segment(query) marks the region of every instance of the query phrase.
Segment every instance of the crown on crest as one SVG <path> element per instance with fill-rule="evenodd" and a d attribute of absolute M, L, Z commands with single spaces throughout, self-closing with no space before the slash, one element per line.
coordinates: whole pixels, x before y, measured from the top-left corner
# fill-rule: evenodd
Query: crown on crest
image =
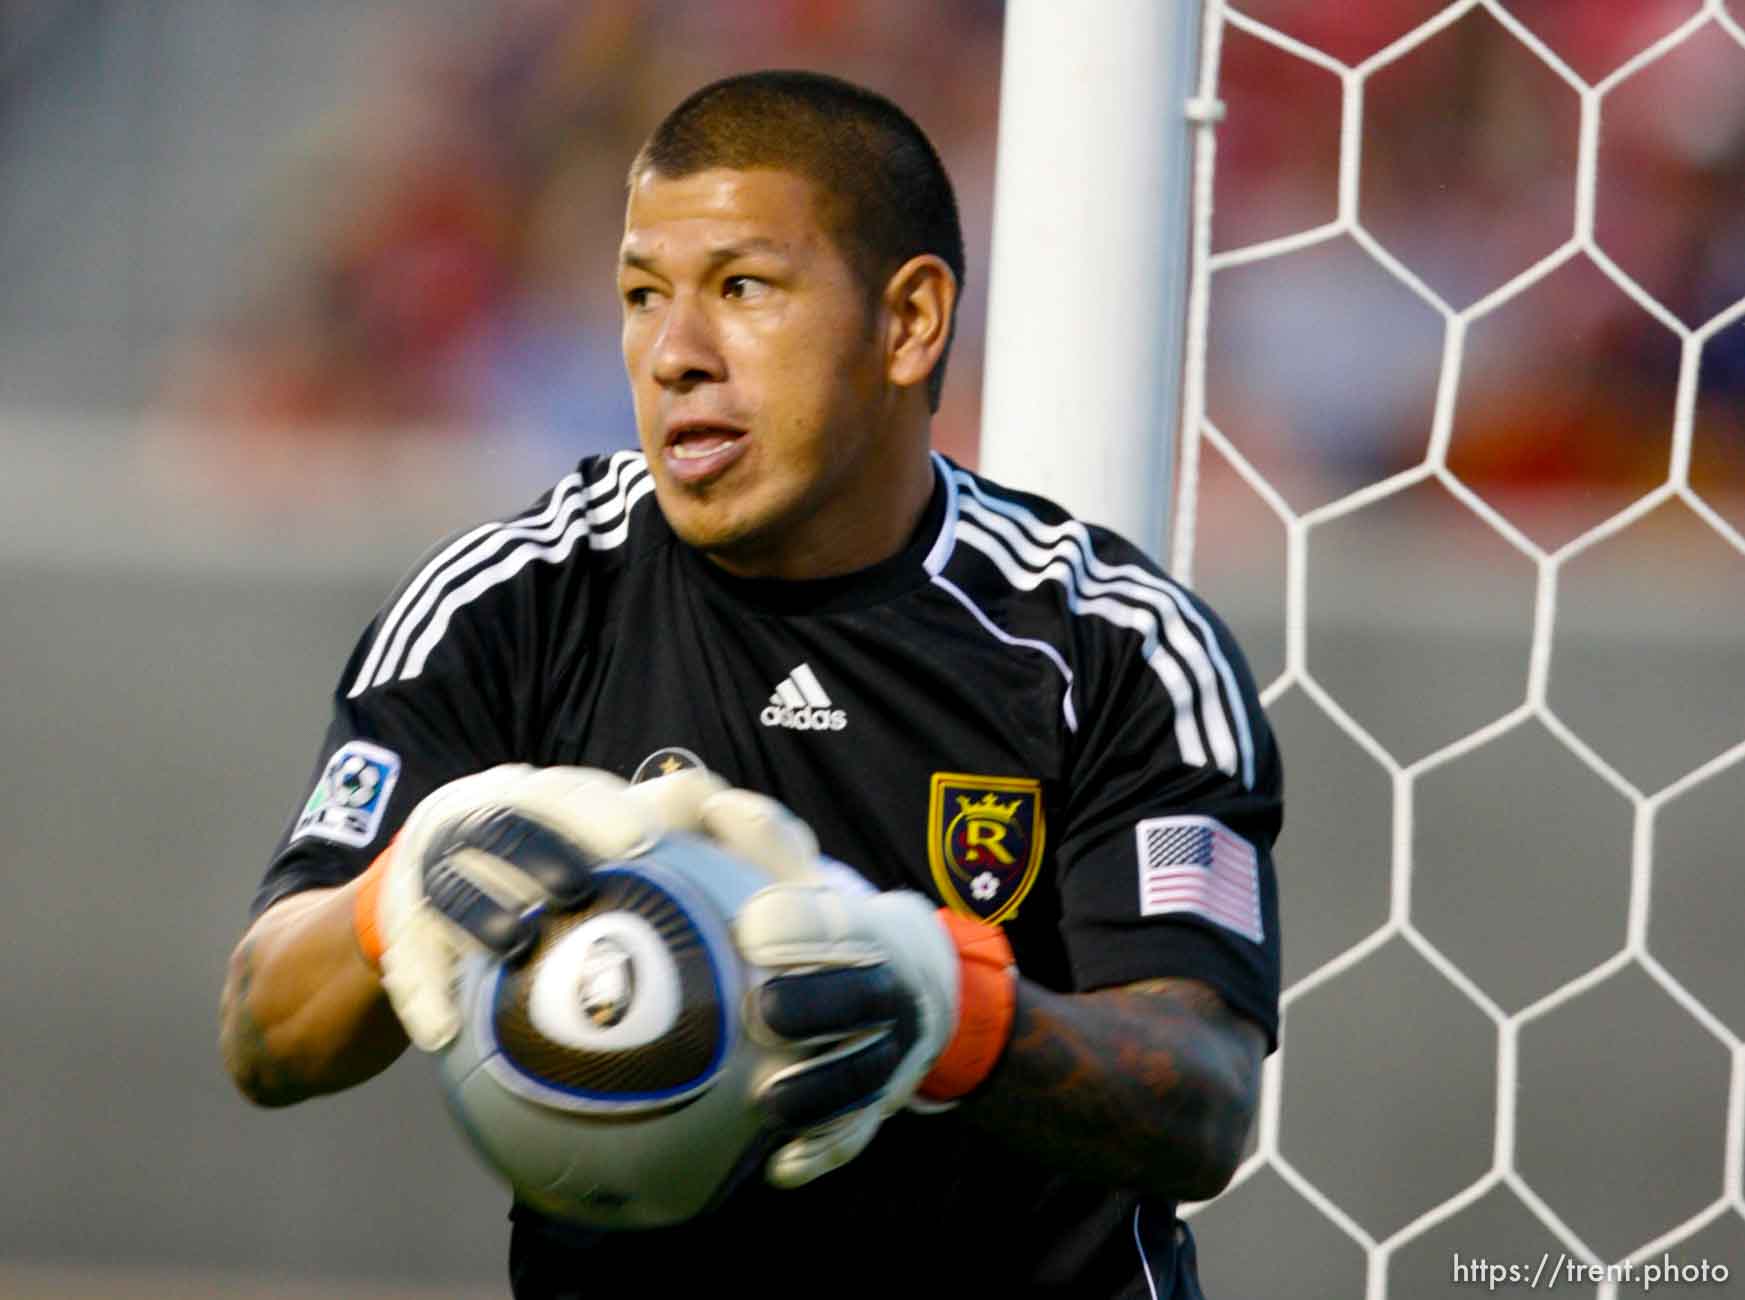
<path fill-rule="evenodd" d="M 1011 821 L 1016 815 L 1022 803 L 1022 799 L 1016 799 L 1007 804 L 1000 804 L 993 793 L 988 792 L 978 801 L 972 802 L 967 796 L 959 795 L 957 799 L 961 815 L 976 818 L 990 818 L 1005 822 Z"/>

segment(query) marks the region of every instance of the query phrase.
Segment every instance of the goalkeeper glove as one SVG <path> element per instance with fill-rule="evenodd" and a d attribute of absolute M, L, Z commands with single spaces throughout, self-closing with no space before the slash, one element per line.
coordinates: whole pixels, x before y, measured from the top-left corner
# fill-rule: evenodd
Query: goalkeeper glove
<path fill-rule="evenodd" d="M 747 961 L 781 972 L 761 985 L 753 1030 L 820 1050 L 762 1082 L 759 1099 L 777 1124 L 797 1133 L 770 1157 L 765 1176 L 777 1187 L 797 1187 L 848 1162 L 868 1146 L 884 1119 L 915 1100 L 945 1103 L 972 1090 L 993 1069 L 1009 1037 L 1016 1003 L 1016 979 L 1010 946 L 999 928 L 949 913 L 912 891 L 877 892 L 839 865 L 820 859 L 811 831 L 774 802 L 738 791 L 713 796 L 703 808 L 703 821 L 719 841 L 779 879 L 749 899 L 734 922 L 735 939 Z"/>
<path fill-rule="evenodd" d="M 438 1051 L 455 1038 L 461 1023 L 455 988 L 458 958 L 470 948 L 482 948 L 512 960 L 537 940 L 539 918 L 546 910 L 572 910 L 593 895 L 593 866 L 645 852 L 665 831 L 695 829 L 702 801 L 726 787 L 719 777 L 696 768 L 632 787 L 605 771 L 570 767 L 537 768 L 502 765 L 439 787 L 418 804 L 397 837 L 367 871 L 353 911 L 360 948 L 378 970 L 392 1005 L 413 1043 L 425 1051 Z"/>

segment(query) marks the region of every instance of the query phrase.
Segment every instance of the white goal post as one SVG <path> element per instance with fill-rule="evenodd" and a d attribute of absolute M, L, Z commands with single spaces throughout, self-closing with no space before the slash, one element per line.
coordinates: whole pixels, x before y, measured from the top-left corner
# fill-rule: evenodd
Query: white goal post
<path fill-rule="evenodd" d="M 1009 0 L 1004 40 L 980 467 L 996 480 L 1046 486 L 1047 494 L 1088 521 L 1108 525 L 1158 557 L 1165 540 L 1173 438 L 1181 397 L 1183 323 L 1188 281 L 1190 160 L 1188 118 L 1199 60 L 1200 0 L 1097 0 L 1091 5 L 1045 0 Z"/>

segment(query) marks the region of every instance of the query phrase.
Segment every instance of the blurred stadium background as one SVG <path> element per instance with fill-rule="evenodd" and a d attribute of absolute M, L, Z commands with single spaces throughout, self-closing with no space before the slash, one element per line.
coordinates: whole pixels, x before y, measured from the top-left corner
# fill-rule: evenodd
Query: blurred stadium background
<path fill-rule="evenodd" d="M 657 117 L 698 83 L 753 66 L 810 66 L 864 81 L 901 101 L 935 137 L 958 184 L 971 250 L 969 289 L 939 434 L 947 453 L 976 460 L 1003 9 L 995 0 L 599 0 L 302 0 L 0 0 L 0 873 L 10 896 L 0 927 L 0 1294 L 333 1297 L 501 1294 L 504 1198 L 450 1134 L 423 1064 L 410 1059 L 364 1090 L 285 1113 L 250 1112 L 221 1076 L 214 1048 L 216 990 L 268 847 L 301 796 L 339 664 L 391 581 L 439 534 L 526 502 L 581 453 L 630 443 L 610 276 L 625 164 Z M 1745 6 L 1712 0 L 1513 0 L 1475 7 L 1363 79 L 1358 206 L 1366 236 L 1457 312 L 1482 300 L 1570 239 L 1582 145 L 1579 95 L 1497 15 L 1504 11 L 1590 85 L 1689 23 L 1681 39 L 1606 90 L 1592 202 L 1595 257 L 1583 251 L 1471 324 L 1456 388 L 1447 388 L 1444 320 L 1349 231 L 1265 258 L 1225 257 L 1213 275 L 1193 578 L 1242 635 L 1273 704 L 1292 784 L 1280 859 L 1290 1007 L 1261 1159 L 1195 1222 L 1212 1296 L 1362 1296 L 1381 1244 L 1391 1297 L 1454 1295 L 1451 1256 L 1533 1261 L 1576 1240 L 1607 1262 L 1663 1240 L 1673 1261 L 1724 1263 L 1745 1289 L 1745 1054 L 1745 761 L 1745 317 L 1724 315 L 1745 296 Z M 1340 215 L 1341 78 L 1439 12 L 1433 0 L 1248 0 L 1223 28 L 1214 255 L 1326 227 Z M 1687 428 L 1689 498 L 1673 496 L 1559 566 L 1548 710 L 1427 768 L 1412 767 L 1520 707 L 1534 667 L 1535 565 L 1435 479 L 1315 521 L 1295 562 L 1285 524 L 1420 465 L 1441 426 L 1450 474 L 1548 554 L 1670 482 L 1677 427 Z M 1070 250 L 1039 274 L 1121 278 L 1119 250 Z M 1287 574 L 1306 584 L 1306 686 L 1291 674 Z M 1680 334 L 1715 321 L 1681 411 Z M 1382 931 L 1409 888 L 1411 930 Z M 1519 1177 L 1456 1200 L 1504 1165 Z"/>

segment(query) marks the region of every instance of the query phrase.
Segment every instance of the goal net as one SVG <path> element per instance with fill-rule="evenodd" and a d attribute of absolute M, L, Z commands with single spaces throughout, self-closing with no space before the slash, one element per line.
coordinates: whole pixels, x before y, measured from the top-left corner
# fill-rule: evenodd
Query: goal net
<path fill-rule="evenodd" d="M 1266 1064 L 1258 1130 L 1231 1190 L 1191 1212 L 1208 1295 L 1418 1297 L 1516 1287 L 1613 1297 L 1676 1280 L 1745 1291 L 1745 947 L 1745 310 L 1745 6 L 1718 1 L 1367 3 L 1210 2 L 1202 45 L 1196 149 L 1196 222 L 1171 565 L 1228 616 L 1249 650 L 1285 754 L 1290 789 L 1279 855 L 1286 979 L 1284 1045 Z"/>

